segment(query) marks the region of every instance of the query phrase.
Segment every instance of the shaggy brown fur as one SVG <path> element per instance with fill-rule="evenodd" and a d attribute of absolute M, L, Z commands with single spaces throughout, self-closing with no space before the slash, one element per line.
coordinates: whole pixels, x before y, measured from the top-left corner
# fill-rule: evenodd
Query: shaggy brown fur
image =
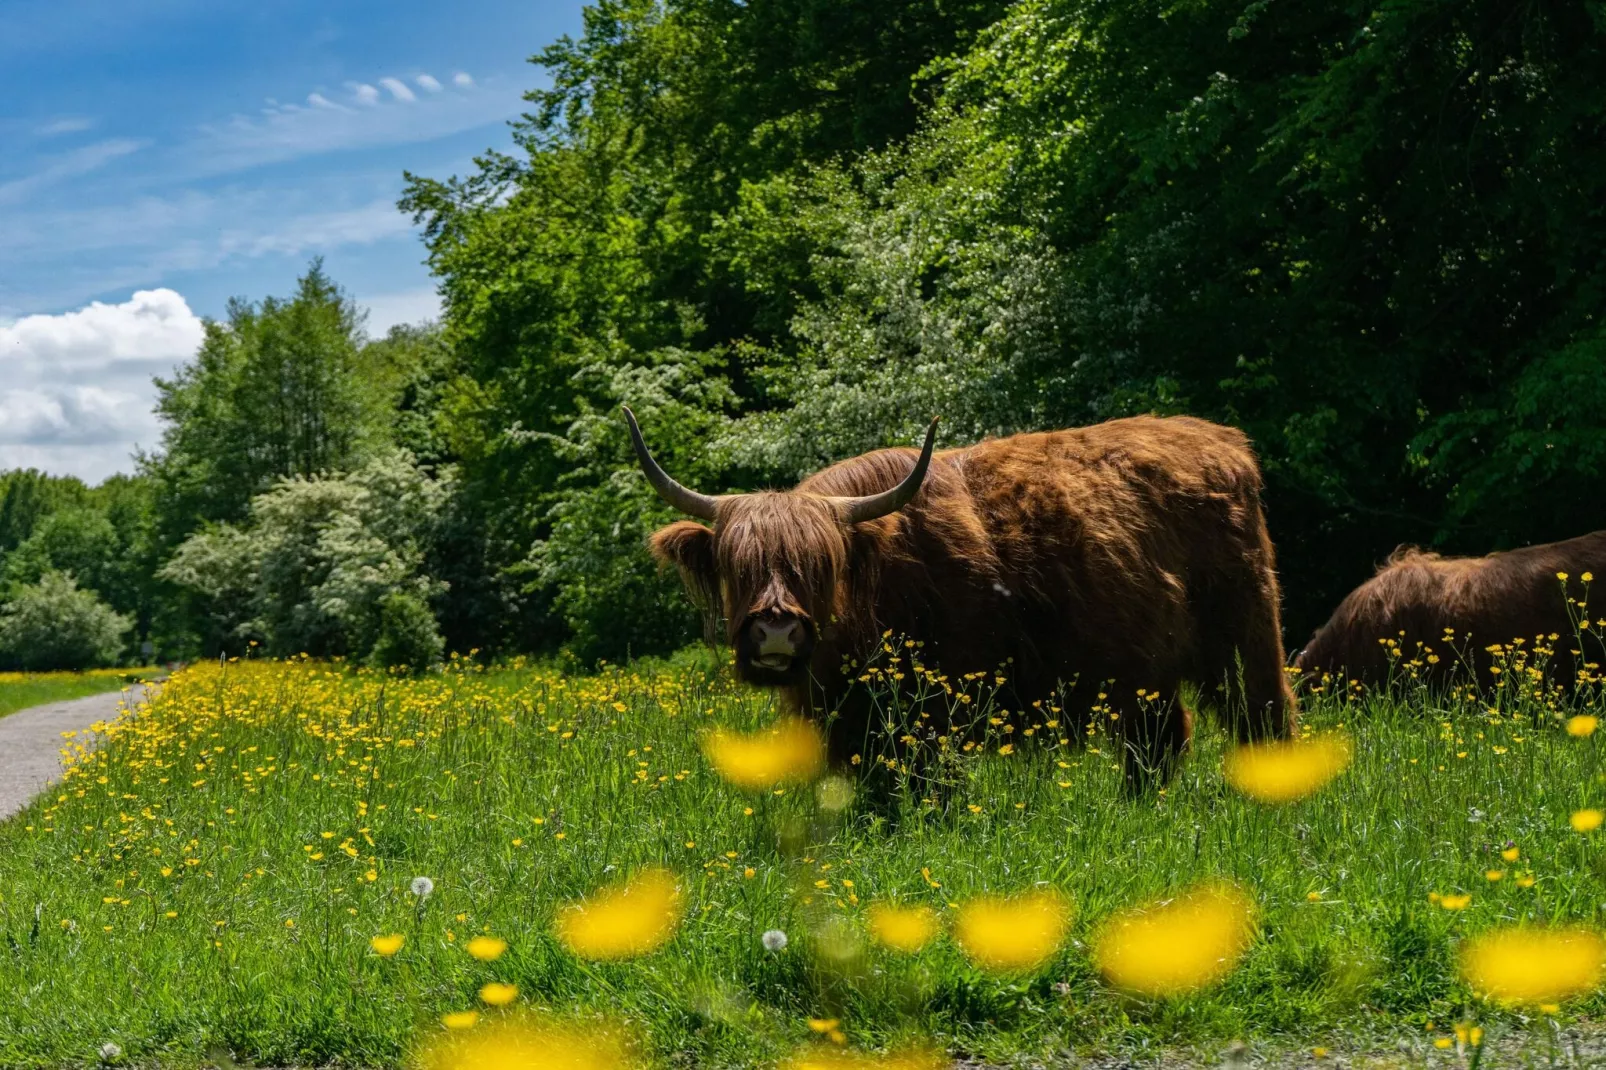
<path fill-rule="evenodd" d="M 844 656 L 865 657 L 885 628 L 924 641 L 926 661 L 953 677 L 1013 662 L 1010 684 L 1018 704 L 1052 695 L 1058 683 L 1079 679 L 1084 700 L 1102 687 L 1118 715 L 1132 783 L 1165 776 L 1189 739 L 1190 718 L 1176 697 L 1183 681 L 1195 682 L 1242 740 L 1288 736 L 1296 711 L 1284 677 L 1274 556 L 1260 506 L 1261 473 L 1246 438 L 1238 431 L 1193 418 L 1135 417 L 1080 429 L 1019 435 L 937 453 L 920 491 L 902 511 L 853 527 L 824 498 L 881 492 L 911 472 L 917 451 L 889 448 L 836 464 L 788 491 L 721 498 L 713 530 L 687 520 L 663 528 L 650 539 L 656 557 L 679 568 L 695 597 L 722 612 L 742 670 L 740 632 L 755 613 L 781 610 L 819 627 L 806 673 L 778 680 L 749 665 L 745 677 L 782 688 L 796 706 L 835 709 L 848 685 L 841 671 Z M 834 759 L 858 753 L 871 729 L 867 710 L 843 709 L 829 731 Z M 1138 689 L 1160 692 L 1160 703 L 1139 703 Z"/>
<path fill-rule="evenodd" d="M 1441 678 L 1469 657 L 1480 681 L 1491 684 L 1489 645 L 1520 639 L 1531 646 L 1538 637 L 1560 636 L 1551 665 L 1553 681 L 1566 685 L 1575 681 L 1577 642 L 1568 597 L 1583 598 L 1582 573 L 1595 572 L 1606 578 L 1606 534 L 1605 530 L 1569 540 L 1477 557 L 1448 558 L 1409 547 L 1398 548 L 1373 578 L 1349 594 L 1296 658 L 1296 667 L 1306 673 L 1340 673 L 1374 686 L 1400 673 L 1381 640 L 1396 639 L 1405 660 L 1420 656 L 1419 644 L 1432 649 L 1439 661 L 1422 669 L 1424 676 Z M 1603 661 L 1598 634 L 1589 642 L 1588 661 Z M 1442 641 L 1446 628 L 1457 633 L 1453 646 Z M 1567 573 L 1566 592 L 1556 574 Z M 1599 630 L 1590 624 L 1584 634 Z"/>

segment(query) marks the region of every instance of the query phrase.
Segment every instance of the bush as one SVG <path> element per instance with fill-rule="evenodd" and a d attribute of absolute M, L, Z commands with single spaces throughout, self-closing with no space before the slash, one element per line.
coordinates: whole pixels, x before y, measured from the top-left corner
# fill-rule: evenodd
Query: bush
<path fill-rule="evenodd" d="M 381 598 L 378 607 L 379 620 L 378 635 L 368 659 L 370 665 L 377 668 L 407 668 L 416 673 L 424 670 L 442 658 L 444 643 L 430 608 L 414 594 L 404 591 L 395 591 Z"/>
<path fill-rule="evenodd" d="M 10 603 L 0 610 L 0 664 L 25 671 L 77 670 L 114 664 L 120 659 L 132 623 L 129 617 L 118 614 L 89 591 L 79 589 L 71 575 L 49 571 L 35 584 L 18 587 Z"/>

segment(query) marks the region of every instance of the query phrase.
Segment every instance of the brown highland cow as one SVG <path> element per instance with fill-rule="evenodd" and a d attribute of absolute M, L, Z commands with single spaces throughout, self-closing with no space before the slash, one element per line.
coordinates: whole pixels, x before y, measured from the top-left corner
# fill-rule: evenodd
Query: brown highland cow
<path fill-rule="evenodd" d="M 1422 660 L 1418 675 L 1440 679 L 1469 661 L 1481 683 L 1493 683 L 1491 646 L 1519 639 L 1531 650 L 1536 640 L 1555 651 L 1548 664 L 1552 681 L 1570 686 L 1576 678 L 1580 631 L 1587 645 L 1582 651 L 1589 662 L 1604 662 L 1597 625 L 1576 626 L 1583 610 L 1568 599 L 1584 599 L 1584 573 L 1606 574 L 1606 531 L 1576 538 L 1478 557 L 1444 557 L 1405 546 L 1396 550 L 1373 578 L 1349 594 L 1296 658 L 1295 666 L 1305 673 L 1337 673 L 1373 686 L 1403 674 L 1398 661 Z M 1397 641 L 1398 657 L 1392 656 L 1386 640 Z M 1456 634 L 1452 643 L 1444 640 L 1447 628 Z M 1426 662 L 1426 649 L 1433 651 L 1436 662 Z"/>
<path fill-rule="evenodd" d="M 1261 510 L 1258 462 L 1241 432 L 1197 419 L 1136 417 L 1073 430 L 1018 435 L 933 454 L 934 420 L 922 450 L 886 448 L 835 464 L 787 491 L 707 496 L 680 486 L 655 463 L 626 408 L 639 463 L 663 500 L 705 524 L 681 521 L 660 529 L 649 540 L 655 557 L 678 568 L 694 599 L 725 621 L 740 677 L 781 690 L 798 710 L 839 711 L 827 730 L 834 762 L 862 751 L 870 731 L 869 710 L 840 706 L 852 680 L 842 674 L 843 657 L 865 658 L 885 630 L 922 640 L 925 663 L 952 677 L 1009 663 L 1009 707 L 1052 696 L 1061 682 L 1081 681 L 1071 698 L 1106 691 L 1124 744 L 1127 782 L 1135 787 L 1166 776 L 1189 739 L 1192 719 L 1177 697 L 1184 680 L 1196 683 L 1242 741 L 1289 735 L 1296 710 L 1284 677 L 1275 559 Z M 1158 693 L 1157 700 L 1139 701 L 1139 689 Z"/>

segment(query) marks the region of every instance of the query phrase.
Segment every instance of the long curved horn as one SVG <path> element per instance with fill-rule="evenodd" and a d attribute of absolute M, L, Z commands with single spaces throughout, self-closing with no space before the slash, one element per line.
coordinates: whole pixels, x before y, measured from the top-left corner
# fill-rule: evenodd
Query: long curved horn
<path fill-rule="evenodd" d="M 928 470 L 932 455 L 939 420 L 934 417 L 928 429 L 921 454 L 911 472 L 895 487 L 877 494 L 857 497 L 836 497 L 831 500 L 842 510 L 850 523 L 859 523 L 879 518 L 897 511 L 909 503 L 921 487 Z"/>
<path fill-rule="evenodd" d="M 717 499 L 686 488 L 669 476 L 653 458 L 645 443 L 635 417 L 628 406 L 620 406 L 627 420 L 637 458 L 645 476 L 659 495 L 666 503 L 690 516 L 711 522 L 715 519 Z"/>

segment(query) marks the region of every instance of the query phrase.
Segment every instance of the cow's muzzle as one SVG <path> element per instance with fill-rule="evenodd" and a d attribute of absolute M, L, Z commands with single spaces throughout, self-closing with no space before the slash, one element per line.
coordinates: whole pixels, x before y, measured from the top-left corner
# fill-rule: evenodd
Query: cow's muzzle
<path fill-rule="evenodd" d="M 806 658 L 813 643 L 812 628 L 807 620 L 794 614 L 780 613 L 770 613 L 752 617 L 743 628 L 742 643 L 744 658 L 752 667 L 774 673 L 786 672 L 802 659 Z"/>

